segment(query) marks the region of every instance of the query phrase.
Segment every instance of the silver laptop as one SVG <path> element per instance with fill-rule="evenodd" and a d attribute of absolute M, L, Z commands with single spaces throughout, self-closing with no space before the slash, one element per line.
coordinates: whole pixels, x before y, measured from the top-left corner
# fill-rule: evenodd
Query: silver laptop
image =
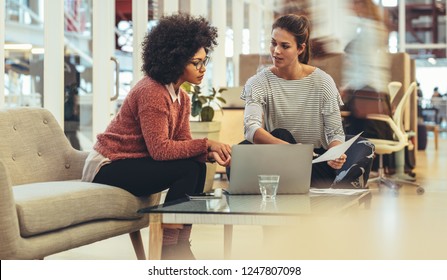
<path fill-rule="evenodd" d="M 280 174 L 280 179 L 277 194 L 303 194 L 308 192 L 310 187 L 313 150 L 313 144 L 249 144 L 243 145 L 232 145 L 232 153 L 231 168 L 229 186 L 226 191 L 231 194 L 260 194 L 257 175 L 262 174 Z"/>

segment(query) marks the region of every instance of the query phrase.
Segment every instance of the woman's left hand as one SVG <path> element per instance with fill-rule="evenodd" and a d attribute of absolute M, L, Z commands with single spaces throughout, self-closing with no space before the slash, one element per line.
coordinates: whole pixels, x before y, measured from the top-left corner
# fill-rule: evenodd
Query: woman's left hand
<path fill-rule="evenodd" d="M 337 170 L 342 168 L 343 164 L 346 162 L 346 158 L 347 158 L 346 154 L 342 154 L 340 157 L 334 160 L 331 160 L 326 163 L 332 168 Z"/>

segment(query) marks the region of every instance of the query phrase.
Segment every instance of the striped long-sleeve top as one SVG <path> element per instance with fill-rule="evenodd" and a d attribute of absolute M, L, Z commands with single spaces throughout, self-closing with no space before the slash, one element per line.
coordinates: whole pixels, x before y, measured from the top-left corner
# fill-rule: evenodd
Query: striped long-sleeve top
<path fill-rule="evenodd" d="M 269 131 L 279 128 L 288 129 L 298 143 L 313 144 L 315 148 L 327 149 L 330 143 L 336 140 L 344 142 L 344 132 L 340 112 L 340 105 L 343 105 L 340 95 L 332 78 L 321 69 L 317 68 L 309 75 L 299 80 L 286 80 L 278 77 L 268 69 L 264 69 L 249 79 L 244 87 L 241 97 L 246 102 L 244 116 L 244 130 L 245 138 L 252 142 L 256 130 L 262 127 Z"/>

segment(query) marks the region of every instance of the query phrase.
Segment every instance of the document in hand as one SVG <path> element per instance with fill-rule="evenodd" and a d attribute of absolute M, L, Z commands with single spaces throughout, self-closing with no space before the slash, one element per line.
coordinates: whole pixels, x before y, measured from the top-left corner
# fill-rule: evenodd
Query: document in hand
<path fill-rule="evenodd" d="M 342 155 L 363 132 L 361 132 L 347 141 L 340 145 L 338 145 L 329 149 L 323 154 L 313 160 L 312 163 L 316 163 L 325 161 L 334 160 L 338 158 Z"/>

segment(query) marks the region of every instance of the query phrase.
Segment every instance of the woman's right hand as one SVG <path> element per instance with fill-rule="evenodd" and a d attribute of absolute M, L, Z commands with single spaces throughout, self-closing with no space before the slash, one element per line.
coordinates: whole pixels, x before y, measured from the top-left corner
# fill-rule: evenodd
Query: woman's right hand
<path fill-rule="evenodd" d="M 212 159 L 220 165 L 224 167 L 226 167 L 230 165 L 231 161 L 231 156 L 228 157 L 227 160 L 223 160 L 222 157 L 221 159 L 217 152 L 209 152 L 208 155 L 208 159 Z"/>
<path fill-rule="evenodd" d="M 208 152 L 216 152 L 220 158 L 223 162 L 227 162 L 231 157 L 231 149 L 230 145 L 222 143 L 212 140 L 209 139 L 207 140 Z"/>

